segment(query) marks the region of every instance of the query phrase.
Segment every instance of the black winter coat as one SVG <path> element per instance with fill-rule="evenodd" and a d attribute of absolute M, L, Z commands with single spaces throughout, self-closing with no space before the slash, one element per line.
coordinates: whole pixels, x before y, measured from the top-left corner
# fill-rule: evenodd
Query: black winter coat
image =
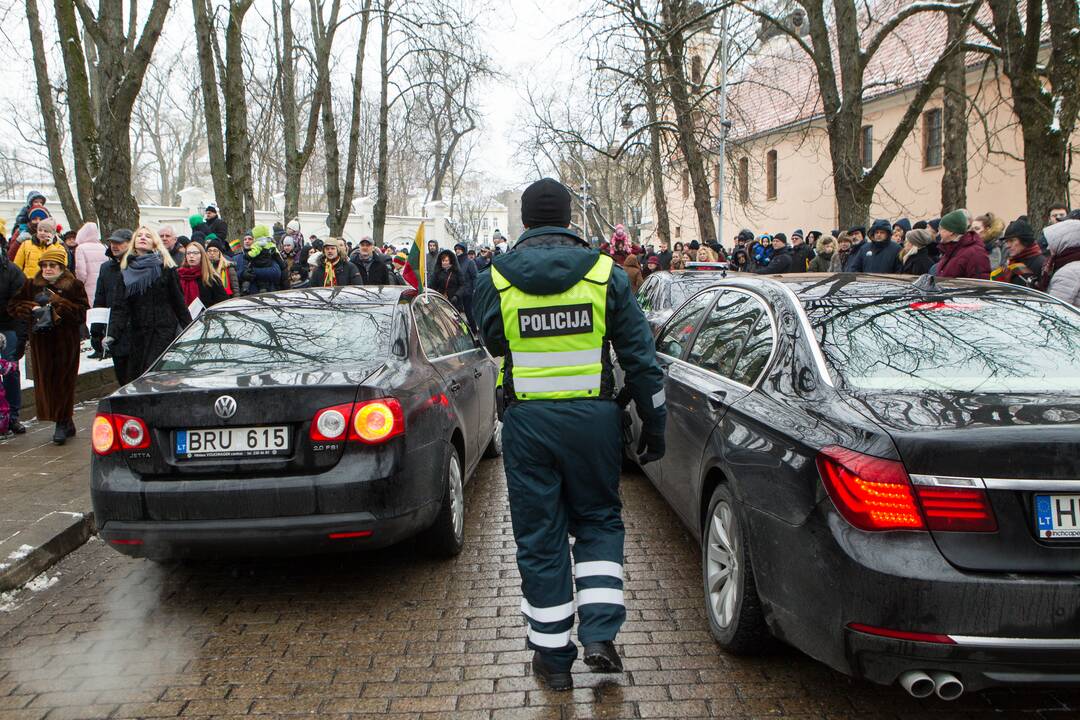
<path fill-rule="evenodd" d="M 903 262 L 901 270 L 901 274 L 916 275 L 928 274 L 935 261 L 931 256 L 929 247 L 921 247 L 914 253 L 909 256 Z"/>
<path fill-rule="evenodd" d="M 356 269 L 357 273 L 357 284 L 366 285 L 391 285 L 389 272 L 384 257 L 377 253 L 372 252 L 370 263 L 365 268 L 365 264 L 361 259 L 358 254 L 353 257 L 352 262 Z"/>
<path fill-rule="evenodd" d="M 119 261 L 112 256 L 110 249 L 106 249 L 106 260 L 100 267 L 92 308 L 112 308 L 123 295 L 123 286 Z M 111 354 L 118 357 L 126 357 L 129 353 L 128 337 L 118 338 L 114 336 L 114 342 L 110 349 Z M 107 334 L 108 327 L 107 323 L 95 323 L 90 326 L 91 337 L 99 340 Z"/>
<path fill-rule="evenodd" d="M 901 263 L 899 258 L 901 246 L 891 240 L 865 242 L 857 252 L 853 249 L 853 256 L 849 263 L 849 271 L 861 273 L 898 273 L 901 269 Z"/>
<path fill-rule="evenodd" d="M 803 244 L 792 248 L 792 267 L 790 272 L 807 272 L 810 263 L 814 256 L 814 252 L 812 248 L 804 242 Z"/>
<path fill-rule="evenodd" d="M 454 253 L 448 250 L 444 250 L 438 254 L 436 269 L 430 287 L 447 297 L 458 310 L 465 311 L 465 287 L 461 270 Z M 449 269 L 443 269 L 442 264 L 443 257 L 448 257 L 452 260 Z"/>
<path fill-rule="evenodd" d="M 476 263 L 465 255 L 461 255 L 457 257 L 459 267 L 461 271 L 461 276 L 464 287 L 464 296 L 466 301 L 470 302 L 475 290 L 478 273 Z"/>
<path fill-rule="evenodd" d="M 756 274 L 778 274 L 793 271 L 793 255 L 790 247 L 786 246 L 782 250 L 774 252 L 768 265 L 755 271 Z"/>
<path fill-rule="evenodd" d="M 19 320 L 9 314 L 7 310 L 8 302 L 21 291 L 26 279 L 21 269 L 8 259 L 3 254 L 0 258 L 0 331 L 15 331 L 19 337 L 24 337 L 27 331 L 26 323 Z"/>
<path fill-rule="evenodd" d="M 220 216 L 209 222 L 205 221 L 196 227 L 194 231 L 202 231 L 205 235 L 214 234 L 221 240 L 228 243 L 228 235 L 227 224 Z"/>
<path fill-rule="evenodd" d="M 117 300 L 112 307 L 108 334 L 116 340 L 116 346 L 126 342 L 128 349 L 128 369 L 131 377 L 136 377 L 144 373 L 184 328 L 191 324 L 192 320 L 180 286 L 178 274 L 174 268 L 163 268 L 161 276 L 140 295 L 128 296 L 121 274 L 118 279 L 115 291 Z"/>
<path fill-rule="evenodd" d="M 335 287 L 350 285 L 357 285 L 361 284 L 358 270 L 353 264 L 344 258 L 340 258 L 338 263 L 334 265 L 335 277 Z M 325 261 L 315 266 L 310 274 L 309 281 L 309 288 L 324 287 L 325 277 Z"/>

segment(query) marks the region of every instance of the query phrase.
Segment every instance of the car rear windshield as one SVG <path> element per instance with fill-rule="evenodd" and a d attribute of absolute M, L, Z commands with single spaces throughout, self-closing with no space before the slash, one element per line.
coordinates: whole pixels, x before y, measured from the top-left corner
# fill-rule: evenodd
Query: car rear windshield
<path fill-rule="evenodd" d="M 358 305 L 345 307 L 258 308 L 220 312 L 207 312 L 192 324 L 161 357 L 154 369 L 163 371 L 242 368 L 247 371 L 289 367 L 312 368 L 362 363 L 385 358 L 389 352 L 393 306 Z"/>
<path fill-rule="evenodd" d="M 826 361 L 850 388 L 868 390 L 1039 393 L 1080 390 L 1080 315 L 1070 307 L 1040 298 L 983 294 L 978 296 L 937 299 L 854 298 L 811 300 L 805 305 Z"/>

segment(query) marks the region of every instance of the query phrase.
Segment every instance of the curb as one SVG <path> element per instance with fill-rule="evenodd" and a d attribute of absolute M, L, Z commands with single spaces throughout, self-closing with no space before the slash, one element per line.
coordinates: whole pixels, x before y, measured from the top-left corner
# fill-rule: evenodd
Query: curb
<path fill-rule="evenodd" d="M 55 511 L 47 514 L 29 526 L 0 543 L 0 593 L 15 589 L 43 572 L 87 541 L 94 532 L 94 522 L 93 513 L 82 514 L 59 511 Z"/>

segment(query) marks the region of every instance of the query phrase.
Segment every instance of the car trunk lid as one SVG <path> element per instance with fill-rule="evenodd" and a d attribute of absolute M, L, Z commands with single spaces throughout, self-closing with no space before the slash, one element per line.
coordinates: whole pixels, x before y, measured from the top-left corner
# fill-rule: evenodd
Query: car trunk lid
<path fill-rule="evenodd" d="M 859 394 L 852 399 L 865 412 L 889 432 L 909 474 L 982 479 L 996 519 L 998 531 L 985 533 L 938 531 L 932 533 L 937 546 L 948 561 L 959 568 L 976 571 L 1050 573 L 1080 573 L 1080 537 L 1041 538 L 1038 527 L 1039 507 L 1056 497 L 1066 503 L 1062 509 L 1068 512 L 1073 495 L 1080 506 L 1080 403 L 1062 396 L 891 392 Z"/>

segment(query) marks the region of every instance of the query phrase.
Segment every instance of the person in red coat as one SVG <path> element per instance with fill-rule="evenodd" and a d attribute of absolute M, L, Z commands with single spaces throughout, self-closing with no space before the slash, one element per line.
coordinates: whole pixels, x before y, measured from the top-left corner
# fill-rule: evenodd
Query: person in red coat
<path fill-rule="evenodd" d="M 407 255 L 403 252 L 398 252 L 392 259 L 394 267 L 401 275 L 405 281 L 415 289 L 419 290 L 419 282 L 416 274 L 407 260 Z"/>
<path fill-rule="evenodd" d="M 962 210 L 957 210 L 943 216 L 938 227 L 941 238 L 940 245 L 942 256 L 937 266 L 936 276 L 940 277 L 981 279 L 990 280 L 990 266 L 989 257 L 982 239 L 976 232 L 968 230 L 969 223 L 967 214 Z"/>

